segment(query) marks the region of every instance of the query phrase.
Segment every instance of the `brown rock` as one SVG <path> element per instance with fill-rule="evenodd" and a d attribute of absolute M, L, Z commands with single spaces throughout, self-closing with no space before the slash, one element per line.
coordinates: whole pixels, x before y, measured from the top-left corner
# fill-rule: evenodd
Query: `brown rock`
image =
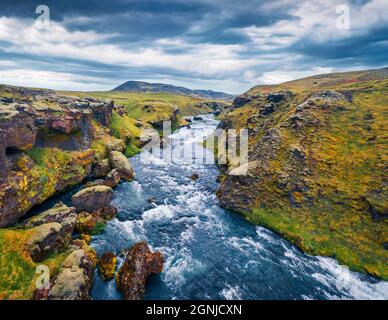
<path fill-rule="evenodd" d="M 97 214 L 95 213 L 82 212 L 78 214 L 76 222 L 75 229 L 78 233 L 82 234 L 91 235 L 95 235 L 103 232 L 106 223 L 104 219 Z"/>
<path fill-rule="evenodd" d="M 71 234 L 65 234 L 62 230 L 62 225 L 56 222 L 40 225 L 31 229 L 30 228 L 31 235 L 26 243 L 26 251 L 30 254 L 33 261 L 38 262 L 43 261 L 49 254 L 62 251 L 65 249 L 69 242 Z"/>
<path fill-rule="evenodd" d="M 189 178 L 195 181 L 195 180 L 199 179 L 199 175 L 197 173 L 193 173 Z"/>
<path fill-rule="evenodd" d="M 101 178 L 106 176 L 111 170 L 111 168 L 109 159 L 102 159 L 104 160 L 97 161 L 97 162 L 93 164 L 93 174 L 95 178 Z"/>
<path fill-rule="evenodd" d="M 129 251 L 123 265 L 120 269 L 116 278 L 117 287 L 123 294 L 125 300 L 141 300 L 145 292 L 146 281 L 149 275 L 153 273 L 154 274 L 161 273 L 163 270 L 164 259 L 161 253 L 159 252 L 152 253 L 149 248 L 146 242 L 142 242 L 133 246 Z"/>

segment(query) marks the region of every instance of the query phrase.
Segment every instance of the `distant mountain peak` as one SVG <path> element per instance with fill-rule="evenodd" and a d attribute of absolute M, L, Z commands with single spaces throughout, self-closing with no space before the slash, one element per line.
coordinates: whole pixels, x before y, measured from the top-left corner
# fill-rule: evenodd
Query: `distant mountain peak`
<path fill-rule="evenodd" d="M 230 94 L 208 90 L 200 90 L 198 89 L 194 90 L 183 87 L 160 83 L 153 83 L 138 81 L 128 81 L 113 89 L 112 91 L 130 92 L 159 93 L 168 93 L 184 95 L 207 99 L 226 100 L 230 100 L 234 98 L 234 96 Z"/>

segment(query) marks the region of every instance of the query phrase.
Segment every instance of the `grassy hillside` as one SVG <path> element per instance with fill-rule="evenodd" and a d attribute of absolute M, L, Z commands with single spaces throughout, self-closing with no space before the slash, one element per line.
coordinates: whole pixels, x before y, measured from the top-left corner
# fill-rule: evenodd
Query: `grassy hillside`
<path fill-rule="evenodd" d="M 388 78 L 386 69 L 381 70 L 311 77 L 271 87 L 255 87 L 243 95 L 244 100 L 222 115 L 222 126 L 229 128 L 246 128 L 250 129 L 249 150 L 250 169 L 246 175 L 234 176 L 230 174 L 232 167 L 221 176 L 221 186 L 218 194 L 222 204 L 226 207 L 240 212 L 250 221 L 264 225 L 282 234 L 305 251 L 314 254 L 331 256 L 355 270 L 362 271 L 388 280 L 388 255 L 388 197 L 386 167 L 388 156 L 388 133 Z"/>
<path fill-rule="evenodd" d="M 99 99 L 107 99 L 114 100 L 116 104 L 123 105 L 126 109 L 130 116 L 140 120 L 146 113 L 142 112 L 141 108 L 147 105 L 155 106 L 160 113 L 170 113 L 173 107 L 178 107 L 182 116 L 187 116 L 207 113 L 213 111 L 209 108 L 204 108 L 195 106 L 207 100 L 181 95 L 177 95 L 166 93 L 143 93 L 121 92 L 71 92 L 61 91 L 58 93 L 71 96 L 83 97 L 90 96 Z"/>

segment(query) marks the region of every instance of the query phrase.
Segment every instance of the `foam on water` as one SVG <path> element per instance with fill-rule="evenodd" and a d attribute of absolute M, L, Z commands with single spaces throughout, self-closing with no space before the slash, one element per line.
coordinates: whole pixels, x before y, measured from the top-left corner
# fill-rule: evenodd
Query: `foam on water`
<path fill-rule="evenodd" d="M 227 287 L 221 291 L 221 295 L 227 300 L 242 300 L 240 290 L 241 290 L 239 286 L 235 286 L 233 287 L 229 285 L 227 285 Z"/>
<path fill-rule="evenodd" d="M 131 159 L 136 175 L 136 181 L 119 185 L 114 192 L 114 203 L 119 209 L 118 217 L 109 222 L 104 233 L 93 238 L 92 244 L 99 254 L 110 250 L 118 254 L 123 250 L 130 248 L 134 243 L 146 240 L 152 249 L 161 251 L 165 258 L 164 272 L 156 277 L 152 277 L 147 287 L 146 299 L 388 299 L 388 283 L 377 280 L 367 276 L 351 272 L 332 258 L 313 257 L 305 254 L 277 234 L 263 227 L 251 225 L 239 216 L 219 208 L 216 195 L 218 170 L 215 166 L 195 163 L 186 158 L 168 162 L 152 154 L 144 155 L 148 163 L 143 163 L 138 155 Z M 210 116 L 204 116 L 204 121 L 194 121 L 190 129 L 182 128 L 171 136 L 172 140 L 166 151 L 174 147 L 174 138 L 183 139 L 186 148 L 191 148 L 196 143 L 196 156 L 211 152 L 200 149 L 203 137 L 212 133 L 218 123 Z M 121 299 L 120 295 L 115 288 L 114 281 L 104 282 L 97 276 L 92 296 L 96 299 Z M 188 178 L 194 172 L 198 173 L 199 179 L 195 181 Z M 155 203 L 148 203 L 147 199 L 155 198 Z M 120 265 L 124 258 L 119 257 Z"/>

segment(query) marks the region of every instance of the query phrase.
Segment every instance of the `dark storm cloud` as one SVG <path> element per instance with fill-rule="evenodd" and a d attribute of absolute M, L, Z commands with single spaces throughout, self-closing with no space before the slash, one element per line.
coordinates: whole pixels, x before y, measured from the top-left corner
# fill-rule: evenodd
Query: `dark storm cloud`
<path fill-rule="evenodd" d="M 347 34 L 338 36 L 335 29 L 330 29 L 330 22 L 335 20 L 335 7 L 343 1 L 261 0 L 242 1 L 230 0 L 211 1 L 201 0 L 124 0 L 102 1 L 46 0 L 42 1 L 2 0 L 0 4 L 0 70 L 24 69 L 41 70 L 72 75 L 81 82 L 91 78 L 97 83 L 105 83 L 107 89 L 114 83 L 131 79 L 174 79 L 190 86 L 197 83 L 206 87 L 213 85 L 222 90 L 221 81 L 229 84 L 225 90 L 241 91 L 263 80 L 265 73 L 275 71 L 299 75 L 318 67 L 346 70 L 360 66 L 384 66 L 388 64 L 387 50 L 388 18 L 382 14 L 383 0 L 362 0 L 344 1 L 350 5 L 357 27 Z M 24 40 L 1 38 L 2 33 L 13 35 L 11 24 L 36 19 L 35 8 L 43 3 L 50 8 L 51 19 L 66 32 L 62 40 L 61 35 L 51 34 L 47 39 L 34 35 L 31 39 L 25 36 Z M 86 43 L 75 39 L 79 33 L 84 34 Z M 15 33 L 20 32 L 21 25 L 15 26 Z M 15 22 L 1 19 L 2 17 L 16 19 Z M 60 42 L 61 46 L 56 52 L 53 48 Z M 3 77 L 7 78 L 8 73 L 3 73 Z"/>

